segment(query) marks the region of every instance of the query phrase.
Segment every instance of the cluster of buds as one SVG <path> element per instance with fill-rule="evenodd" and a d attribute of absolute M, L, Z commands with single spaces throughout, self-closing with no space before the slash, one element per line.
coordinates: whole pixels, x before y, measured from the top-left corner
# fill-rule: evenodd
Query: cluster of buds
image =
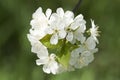
<path fill-rule="evenodd" d="M 38 59 L 36 60 L 36 64 L 39 65 L 43 65 L 43 70 L 44 72 L 50 74 L 48 73 L 56 74 L 67 71 L 72 71 L 76 69 L 79 69 L 85 66 L 86 66 L 94 60 L 94 53 L 95 53 L 99 50 L 96 48 L 96 44 L 100 43 L 99 42 L 97 38 L 99 35 L 98 27 L 95 25 L 93 20 L 91 20 L 91 28 L 88 30 L 86 30 L 86 22 L 84 19 L 82 14 L 77 15 L 79 16 L 74 17 L 74 13 L 71 11 L 65 11 L 61 8 L 58 8 L 55 13 L 54 12 L 53 14 L 51 9 L 47 9 L 45 13 L 43 12 L 41 7 L 40 7 L 33 13 L 32 18 L 30 25 L 32 26 L 29 32 L 30 32 L 27 36 L 30 42 L 32 47 L 31 50 L 32 52 L 37 54 Z"/>

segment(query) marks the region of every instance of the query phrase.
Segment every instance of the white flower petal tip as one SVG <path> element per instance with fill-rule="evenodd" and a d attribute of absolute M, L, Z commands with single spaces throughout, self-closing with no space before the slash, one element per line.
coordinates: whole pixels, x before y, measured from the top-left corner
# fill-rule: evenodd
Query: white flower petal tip
<path fill-rule="evenodd" d="M 98 31 L 98 29 L 99 27 L 95 25 L 94 21 L 91 19 L 91 24 L 92 28 L 90 28 L 90 32 L 92 37 L 93 37 L 96 42 L 96 43 L 100 43 L 99 42 L 97 38 L 97 36 L 101 36 L 99 35 L 100 31 Z"/>
<path fill-rule="evenodd" d="M 65 17 L 69 17 L 74 18 L 74 13 L 71 11 L 66 11 L 65 13 Z"/>
<path fill-rule="evenodd" d="M 34 12 L 36 13 L 33 13 L 32 17 L 34 18 L 38 18 L 36 17 L 42 13 L 42 8 L 40 7 Z"/>
<path fill-rule="evenodd" d="M 58 8 L 56 11 L 59 16 L 62 17 L 64 16 L 64 12 L 63 8 Z"/>
<path fill-rule="evenodd" d="M 68 10 L 66 11 L 63 10 L 63 8 L 57 8 L 56 12 L 52 13 L 52 10 L 48 8 L 45 13 L 43 11 L 41 7 L 40 7 L 33 13 L 32 18 L 31 22 L 30 20 L 31 29 L 29 30 L 29 34 L 27 34 L 27 37 L 31 44 L 31 52 L 36 53 L 36 54 L 38 58 L 36 61 L 36 65 L 41 66 L 42 64 L 43 68 L 43 72 L 47 73 L 48 74 L 57 74 L 68 71 L 74 71 L 75 69 L 79 69 L 85 66 L 86 66 L 94 60 L 94 52 L 95 54 L 98 50 L 98 48 L 96 47 L 99 42 L 97 38 L 99 35 L 98 27 L 97 27 L 92 19 L 91 20 L 91 27 L 89 30 L 90 36 L 86 34 L 86 21 L 84 20 L 84 16 L 81 14 L 77 15 L 79 16 L 74 17 L 74 13 L 73 12 Z"/>
<path fill-rule="evenodd" d="M 46 17 L 49 19 L 52 12 L 52 10 L 48 8 L 46 11 Z"/>

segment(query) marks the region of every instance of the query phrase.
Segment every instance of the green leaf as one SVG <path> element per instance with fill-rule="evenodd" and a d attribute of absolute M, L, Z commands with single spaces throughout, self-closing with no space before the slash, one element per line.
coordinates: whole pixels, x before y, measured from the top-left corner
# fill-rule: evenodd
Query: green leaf
<path fill-rule="evenodd" d="M 65 68 L 69 68 L 68 67 L 70 57 L 70 53 L 68 51 L 68 53 L 64 55 L 63 53 L 62 57 L 59 57 L 58 59 L 59 63 L 61 63 Z"/>
<path fill-rule="evenodd" d="M 62 42 L 64 41 L 60 40 L 59 40 L 58 44 L 54 45 L 53 46 L 50 42 L 51 35 L 46 35 L 45 37 L 40 40 L 43 44 L 44 45 L 47 47 L 49 53 L 52 54 L 50 53 L 55 53 L 56 55 L 60 54 L 60 53 L 62 46 Z"/>
<path fill-rule="evenodd" d="M 61 52 L 62 56 L 59 57 L 58 60 L 65 68 L 68 68 L 70 58 L 70 54 L 72 50 L 78 47 L 79 46 L 77 46 L 73 44 L 71 44 L 71 43 L 66 41 L 66 42 L 63 46 Z"/>
<path fill-rule="evenodd" d="M 52 45 L 50 42 L 51 35 L 46 35 L 45 37 L 40 40 L 43 44 L 44 45 L 47 47 L 49 53 L 51 54 L 52 53 L 56 54 L 58 62 L 64 66 L 66 69 L 68 67 L 70 56 L 70 52 L 74 49 L 78 47 L 79 46 L 69 43 L 71 42 L 66 41 L 66 39 L 63 39 L 59 40 L 57 44 L 56 45 Z"/>

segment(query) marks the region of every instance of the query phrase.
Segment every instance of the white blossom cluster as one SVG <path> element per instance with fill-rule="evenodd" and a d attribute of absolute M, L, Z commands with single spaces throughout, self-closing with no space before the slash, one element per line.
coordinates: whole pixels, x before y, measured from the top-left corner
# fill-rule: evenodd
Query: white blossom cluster
<path fill-rule="evenodd" d="M 100 43 L 99 42 L 97 38 L 99 35 L 98 27 L 95 25 L 93 20 L 91 20 L 91 28 L 88 30 L 86 30 L 86 22 L 84 19 L 82 14 L 77 15 L 79 16 L 74 17 L 74 13 L 71 11 L 65 11 L 61 8 L 58 8 L 55 13 L 54 12 L 53 14 L 51 9 L 47 9 L 45 13 L 43 12 L 41 7 L 40 7 L 33 13 L 32 18 L 30 25 L 32 26 L 29 32 L 30 32 L 27 36 L 30 42 L 32 47 L 31 50 L 32 52 L 37 54 L 37 57 L 40 58 L 36 60 L 36 64 L 39 65 L 43 65 L 43 70 L 44 72 L 49 74 L 50 73 L 54 74 L 61 73 L 61 72 L 75 70 L 77 67 L 78 69 L 88 65 L 90 63 L 94 60 L 94 53 L 98 51 L 97 47 L 96 49 L 96 44 Z M 85 36 L 86 35 L 88 36 Z"/>

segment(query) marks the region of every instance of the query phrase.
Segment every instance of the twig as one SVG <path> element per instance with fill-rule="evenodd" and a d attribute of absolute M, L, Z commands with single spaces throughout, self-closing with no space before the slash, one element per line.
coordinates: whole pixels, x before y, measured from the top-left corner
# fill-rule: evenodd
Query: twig
<path fill-rule="evenodd" d="M 83 0 L 79 0 L 78 2 L 72 11 L 75 13 L 80 6 L 80 5 L 82 1 Z"/>
<path fill-rule="evenodd" d="M 49 74 L 44 73 L 44 80 L 51 80 L 51 75 Z"/>

